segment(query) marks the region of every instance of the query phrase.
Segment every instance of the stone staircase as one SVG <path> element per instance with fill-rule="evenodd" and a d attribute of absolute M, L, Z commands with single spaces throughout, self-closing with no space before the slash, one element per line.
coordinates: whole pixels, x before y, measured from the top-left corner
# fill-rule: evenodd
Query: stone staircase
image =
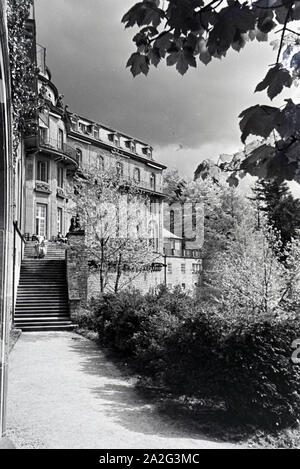
<path fill-rule="evenodd" d="M 45 331 L 68 330 L 74 327 L 70 319 L 68 304 L 68 293 L 66 275 L 65 252 L 65 246 L 53 243 L 48 243 L 47 254 L 44 259 L 37 259 L 34 247 L 34 242 L 27 242 L 25 249 L 24 259 L 22 263 L 14 319 L 15 327 L 25 331 Z"/>

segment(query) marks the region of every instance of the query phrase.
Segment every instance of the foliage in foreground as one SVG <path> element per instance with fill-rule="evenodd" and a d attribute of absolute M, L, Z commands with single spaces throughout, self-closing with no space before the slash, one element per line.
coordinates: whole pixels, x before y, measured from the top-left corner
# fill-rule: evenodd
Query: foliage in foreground
<path fill-rule="evenodd" d="M 266 75 L 255 88 L 255 92 L 265 91 L 271 100 L 285 89 L 298 84 L 300 73 L 300 48 L 299 33 L 294 22 L 300 19 L 300 9 L 299 0 L 261 0 L 241 2 L 237 0 L 144 0 L 135 3 L 122 19 L 126 28 L 137 27 L 138 31 L 133 38 L 136 50 L 129 59 L 127 65 L 134 76 L 141 74 L 147 75 L 151 66 L 157 67 L 163 61 L 169 66 L 176 66 L 177 71 L 183 75 L 192 67 L 197 67 L 201 62 L 206 65 L 217 59 L 223 59 L 231 49 L 239 52 L 249 42 L 255 40 L 260 43 L 269 39 L 268 34 L 276 29 L 275 33 L 280 33 L 280 37 L 270 43 L 276 51 L 276 56 Z M 300 105 L 295 103 L 290 99 L 281 107 L 262 105 L 255 105 L 243 111 L 240 115 L 241 140 L 244 144 L 249 135 L 255 135 L 265 139 L 275 134 L 275 143 L 260 144 L 249 156 L 244 154 L 239 158 L 235 158 L 229 163 L 222 164 L 223 169 L 232 172 L 229 182 L 234 184 L 238 183 L 237 175 L 246 172 L 254 176 L 269 179 L 276 177 L 281 180 L 299 180 L 299 135 Z"/>
<path fill-rule="evenodd" d="M 162 287 L 158 291 L 144 296 L 137 291 L 122 292 L 117 295 L 104 295 L 94 305 L 95 322 L 94 326 L 98 331 L 100 341 L 107 346 L 111 346 L 124 357 L 130 360 L 135 369 L 143 376 L 150 378 L 154 384 L 167 389 L 176 395 L 182 395 L 212 401 L 219 406 L 222 402 L 230 414 L 242 424 L 252 424 L 271 429 L 296 425 L 299 417 L 300 395 L 300 367 L 291 361 L 293 341 L 300 336 L 300 321 L 296 314 L 282 316 L 268 315 L 261 311 L 246 320 L 242 314 L 231 325 L 220 308 L 210 303 L 199 305 L 194 299 L 177 289 L 173 293 Z"/>

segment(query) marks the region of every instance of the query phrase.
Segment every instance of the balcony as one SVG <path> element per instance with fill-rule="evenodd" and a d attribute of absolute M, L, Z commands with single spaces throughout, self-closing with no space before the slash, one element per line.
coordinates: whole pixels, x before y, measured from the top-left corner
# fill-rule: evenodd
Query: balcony
<path fill-rule="evenodd" d="M 71 163 L 75 164 L 77 168 L 79 165 L 79 161 L 77 153 L 75 149 L 69 145 L 61 142 L 56 139 L 48 138 L 50 137 L 40 136 L 39 144 L 40 148 L 52 153 L 58 154 L 67 159 Z"/>
<path fill-rule="evenodd" d="M 199 249 L 195 250 L 191 249 L 180 250 L 176 250 L 171 248 L 164 248 L 164 255 L 168 257 L 181 257 L 189 259 L 201 259 L 201 252 Z"/>

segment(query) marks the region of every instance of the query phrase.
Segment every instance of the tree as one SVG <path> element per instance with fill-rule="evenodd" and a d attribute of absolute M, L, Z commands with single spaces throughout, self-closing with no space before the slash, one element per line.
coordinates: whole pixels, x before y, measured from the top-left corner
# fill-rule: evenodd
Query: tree
<path fill-rule="evenodd" d="M 159 253 L 155 252 L 154 239 L 149 227 L 148 213 L 150 201 L 140 190 L 136 185 L 120 177 L 114 168 L 103 170 L 95 167 L 83 170 L 74 177 L 74 185 L 70 194 L 73 204 L 73 214 L 77 213 L 86 232 L 84 249 L 92 270 L 98 273 L 101 293 L 108 289 L 113 289 L 115 293 L 131 283 L 133 279 L 143 272 L 151 271 L 152 265 L 159 257 Z"/>
<path fill-rule="evenodd" d="M 166 199 L 169 203 L 179 202 L 182 194 L 187 183 L 185 179 L 181 177 L 177 169 L 171 169 L 164 174 L 164 191 Z"/>
<path fill-rule="evenodd" d="M 237 225 L 234 234 L 228 242 L 227 247 L 223 252 L 217 253 L 213 261 L 211 270 L 207 276 L 207 281 L 210 286 L 210 294 L 207 299 L 216 303 L 220 306 L 220 310 L 231 326 L 243 316 L 245 321 L 252 321 L 255 317 L 263 319 L 267 317 L 288 314 L 298 311 L 299 305 L 300 272 L 299 263 L 300 247 L 299 240 L 293 240 L 287 246 L 285 263 L 281 263 L 282 244 L 277 234 L 268 225 L 264 220 L 259 230 L 253 224 L 253 214 L 245 214 L 242 222 Z"/>
<path fill-rule="evenodd" d="M 260 42 L 268 40 L 268 34 L 277 27 L 281 33 L 279 40 L 271 44 L 277 49 L 275 61 L 255 90 L 257 92 L 266 91 L 271 100 L 285 88 L 289 88 L 300 79 L 300 33 L 290 28 L 290 23 L 300 19 L 300 0 L 261 0 L 240 2 L 236 0 L 144 0 L 135 4 L 124 16 L 122 20 L 126 27 L 138 26 L 139 32 L 132 38 L 137 50 L 129 58 L 127 65 L 134 76 L 142 73 L 147 75 L 151 66 L 157 66 L 164 59 L 169 66 L 175 66 L 179 73 L 185 74 L 190 67 L 197 67 L 199 61 L 206 65 L 213 60 L 225 57 L 230 47 L 238 52 L 250 41 L 256 40 Z M 250 134 L 266 139 L 271 135 L 275 136 L 274 142 L 261 145 L 249 155 L 222 166 L 235 174 L 241 170 L 265 179 L 277 177 L 281 180 L 300 180 L 299 174 L 300 106 L 289 99 L 282 108 L 265 105 L 257 105 L 244 110 L 240 115 L 241 138 L 244 143 Z M 234 176 L 231 183 L 237 183 Z"/>
<path fill-rule="evenodd" d="M 266 214 L 269 225 L 279 233 L 282 244 L 282 248 L 285 249 L 290 241 L 297 236 L 297 232 L 300 228 L 300 203 L 299 199 L 294 199 L 286 183 L 280 183 L 276 180 L 272 181 L 259 180 L 253 189 L 254 195 L 253 199 L 257 206 L 258 212 Z"/>

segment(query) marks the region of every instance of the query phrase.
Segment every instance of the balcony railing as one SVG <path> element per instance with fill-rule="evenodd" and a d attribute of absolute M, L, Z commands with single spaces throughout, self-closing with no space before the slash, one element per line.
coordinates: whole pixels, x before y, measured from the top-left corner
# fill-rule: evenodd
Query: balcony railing
<path fill-rule="evenodd" d="M 170 248 L 164 248 L 164 254 L 168 257 L 182 257 L 192 259 L 200 259 L 201 257 L 201 251 L 197 249 L 193 250 L 194 249 L 177 250 Z"/>
<path fill-rule="evenodd" d="M 141 188 L 152 192 L 162 193 L 162 189 L 160 184 L 157 183 L 153 184 L 146 180 L 142 180 L 139 182 L 135 181 L 135 184 Z"/>
<path fill-rule="evenodd" d="M 72 160 L 78 164 L 79 164 L 79 159 L 76 151 L 74 148 L 67 144 L 59 142 L 57 139 L 53 139 L 48 137 L 41 136 L 40 139 L 40 146 L 49 150 L 52 150 L 56 152 L 62 153 L 62 154 L 67 156 L 72 159 Z"/>

